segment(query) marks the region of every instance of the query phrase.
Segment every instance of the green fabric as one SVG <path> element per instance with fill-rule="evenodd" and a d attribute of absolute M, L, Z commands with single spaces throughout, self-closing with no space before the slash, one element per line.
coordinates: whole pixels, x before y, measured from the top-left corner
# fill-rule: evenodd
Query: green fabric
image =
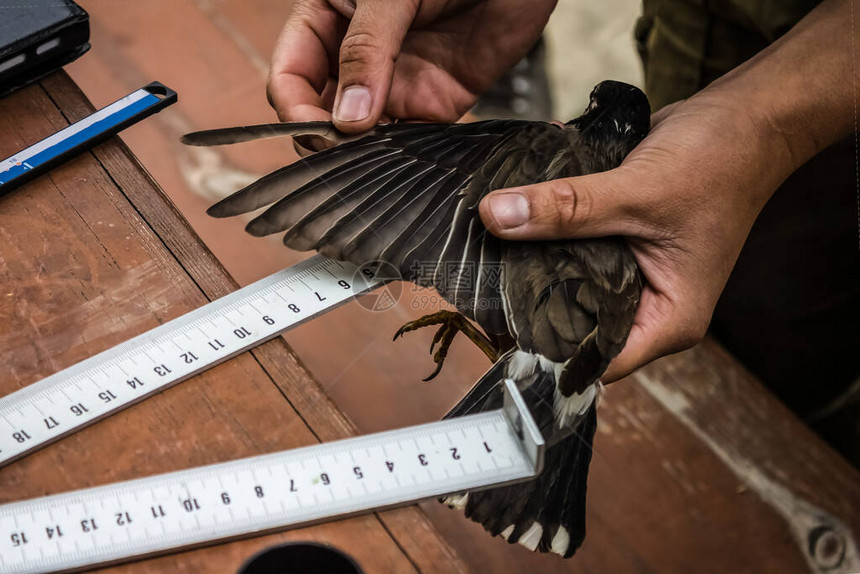
<path fill-rule="evenodd" d="M 860 341 L 860 260 L 853 137 L 847 138 L 818 155 L 791 176 L 774 195 L 756 221 L 714 313 L 710 332 L 720 341 L 789 406 L 860 468 L 860 398 L 856 392 L 850 401 L 846 392 L 860 374 L 857 357 Z M 643 13 L 634 32 L 644 65 L 646 89 L 654 110 L 692 95 L 777 40 L 819 3 L 815 0 L 644 0 Z"/>
<path fill-rule="evenodd" d="M 644 0 L 643 15 L 637 23 L 635 33 L 638 49 L 645 65 L 645 79 L 646 89 L 655 111 L 672 102 L 686 98 L 757 53 L 782 35 L 818 4 L 818 0 L 664 0 Z"/>

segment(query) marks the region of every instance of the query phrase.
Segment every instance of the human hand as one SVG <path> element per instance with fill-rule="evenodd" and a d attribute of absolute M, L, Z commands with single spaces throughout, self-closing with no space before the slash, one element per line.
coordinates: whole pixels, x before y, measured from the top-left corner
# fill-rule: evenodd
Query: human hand
<path fill-rule="evenodd" d="M 660 110 L 652 119 L 652 130 L 618 168 L 606 172 L 495 192 L 485 197 L 479 207 L 482 219 L 491 232 L 504 239 L 524 240 L 625 235 L 646 281 L 634 325 L 624 349 L 612 362 L 602 380 L 614 381 L 657 358 L 692 346 L 704 336 L 717 301 L 757 214 L 786 177 L 817 153 L 849 133 L 855 123 L 853 84 L 844 80 L 852 74 L 850 11 L 850 3 L 844 0 L 825 0 L 777 42 L 689 99 Z"/>
<path fill-rule="evenodd" d="M 297 0 L 275 48 L 268 83 L 269 99 L 282 121 L 333 120 L 339 131 L 357 133 L 368 130 L 382 118 L 389 120 L 454 121 L 464 114 L 493 82 L 523 57 L 538 39 L 557 0 L 526 2 L 518 0 Z"/>
<path fill-rule="evenodd" d="M 490 231 L 502 239 L 533 240 L 617 235 L 626 236 L 645 280 L 635 322 L 623 351 L 612 361 L 603 379 L 610 383 L 658 357 L 688 348 L 703 338 L 714 308 L 754 220 L 774 190 L 790 172 L 779 137 L 764 130 L 744 110 L 744 102 L 706 92 L 666 108 L 653 116 L 651 132 L 618 168 L 606 172 L 499 191 L 487 196 L 480 205 L 481 217 Z"/>

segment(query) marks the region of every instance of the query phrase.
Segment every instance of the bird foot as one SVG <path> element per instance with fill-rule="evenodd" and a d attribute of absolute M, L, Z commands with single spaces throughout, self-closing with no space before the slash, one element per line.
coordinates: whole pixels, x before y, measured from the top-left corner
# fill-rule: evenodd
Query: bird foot
<path fill-rule="evenodd" d="M 499 359 L 499 351 L 490 339 L 461 314 L 453 311 L 442 310 L 407 323 L 400 328 L 394 335 L 394 340 L 408 332 L 432 325 L 441 325 L 433 337 L 430 350 L 437 368 L 423 381 L 429 381 L 439 374 L 447 356 L 448 350 L 458 332 L 462 332 L 494 363 Z M 437 344 L 439 345 L 434 354 Z"/>

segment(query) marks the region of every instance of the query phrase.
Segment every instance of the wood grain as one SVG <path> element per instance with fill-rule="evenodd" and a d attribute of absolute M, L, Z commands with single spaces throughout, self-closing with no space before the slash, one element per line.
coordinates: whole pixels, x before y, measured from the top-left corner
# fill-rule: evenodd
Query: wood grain
<path fill-rule="evenodd" d="M 235 285 L 120 141 L 113 139 L 0 200 L 0 281 L 4 291 L 0 307 L 1 391 L 4 395 L 235 289 Z M 280 339 L 245 354 L 1 470 L 0 499 L 5 502 L 304 445 L 323 439 L 341 438 L 353 433 L 353 427 L 324 395 Z M 372 515 L 117 567 L 120 571 L 235 571 L 243 560 L 261 548 L 283 540 L 308 539 L 331 543 L 353 555 L 367 572 L 466 570 L 417 507 L 379 515 Z M 0 142 L 0 155 L 11 153 L 92 112 L 91 106 L 64 73 L 59 73 L 0 102 L 0 131 L 9 135 Z"/>

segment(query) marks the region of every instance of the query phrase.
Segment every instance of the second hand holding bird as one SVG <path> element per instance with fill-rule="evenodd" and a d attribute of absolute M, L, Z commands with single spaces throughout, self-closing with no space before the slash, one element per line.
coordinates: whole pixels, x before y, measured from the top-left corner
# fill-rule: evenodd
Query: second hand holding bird
<path fill-rule="evenodd" d="M 849 1 L 827 0 L 769 48 L 688 100 L 660 110 L 652 119 L 652 131 L 617 170 L 527 187 L 494 210 L 490 205 L 510 190 L 500 190 L 483 199 L 479 211 L 488 230 L 508 240 L 598 236 L 615 233 L 626 235 L 646 282 L 633 330 L 622 353 L 613 360 L 603 378 L 608 384 L 661 356 L 693 346 L 705 335 L 715 305 L 756 216 L 782 181 L 812 156 L 851 131 L 853 114 L 851 31 Z M 379 0 L 297 0 L 274 52 L 268 85 L 269 98 L 282 121 L 331 120 L 345 134 L 367 131 L 381 119 L 456 121 L 498 77 L 524 56 L 540 36 L 556 1 L 480 0 L 459 3 L 436 0 L 396 3 L 398 10 L 386 10 Z M 368 88 L 368 99 L 335 97 L 354 85 Z M 520 224 L 511 221 L 520 205 Z"/>

